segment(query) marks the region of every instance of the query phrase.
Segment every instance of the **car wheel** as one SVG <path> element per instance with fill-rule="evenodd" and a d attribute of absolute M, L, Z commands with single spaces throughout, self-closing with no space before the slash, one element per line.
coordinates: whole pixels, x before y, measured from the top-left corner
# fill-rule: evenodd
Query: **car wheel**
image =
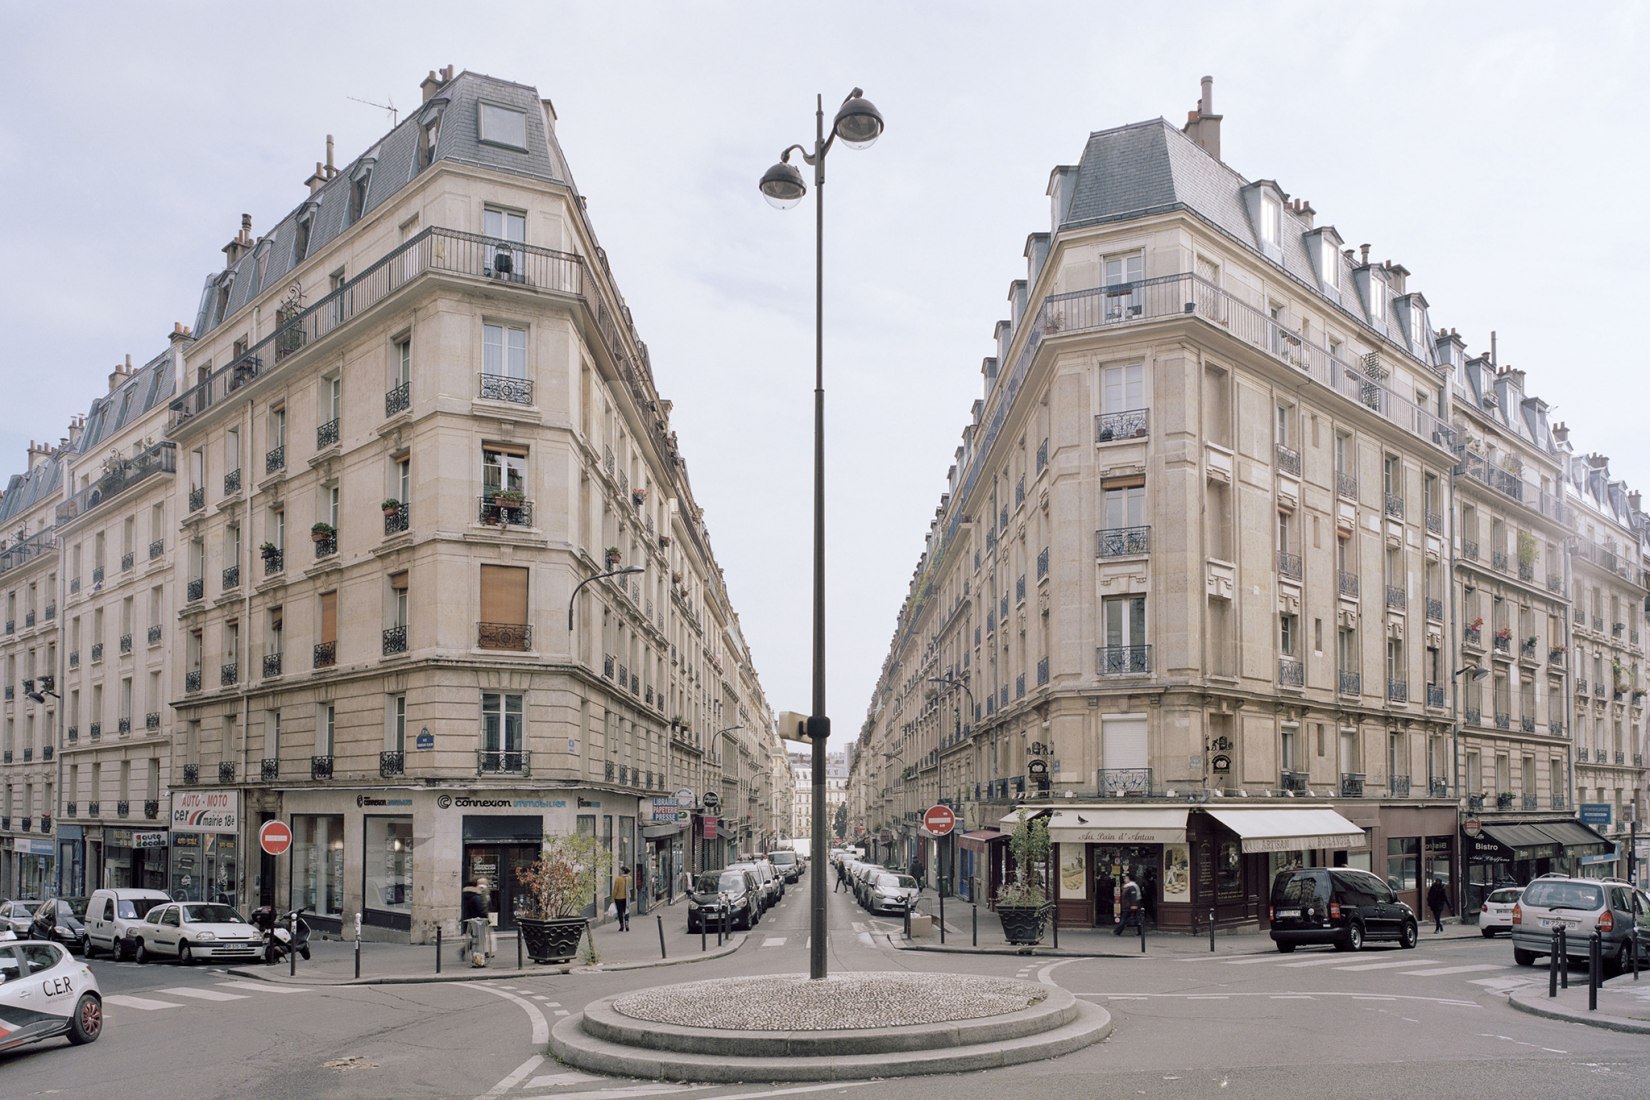
<path fill-rule="evenodd" d="M 310 950 L 306 944 L 299 947 L 299 952 L 301 957 L 306 961 L 310 960 L 311 956 Z"/>
<path fill-rule="evenodd" d="M 1292 942 L 1278 941 L 1275 946 L 1280 953 L 1291 953 L 1295 950 L 1297 945 Z"/>
<path fill-rule="evenodd" d="M 186 942 L 180 942 L 178 949 L 178 959 L 180 964 L 184 966 L 192 966 L 194 962 L 190 945 Z"/>
<path fill-rule="evenodd" d="M 1481 933 L 1484 938 L 1489 939 L 1493 938 L 1495 934 L 1495 930 L 1492 928 L 1486 928 L 1481 930 Z"/>
<path fill-rule="evenodd" d="M 147 948 L 145 943 L 140 938 L 136 943 L 133 950 L 134 954 L 134 960 L 140 964 L 144 964 L 150 961 L 153 957 Z"/>
<path fill-rule="evenodd" d="M 88 937 L 88 939 L 83 949 L 83 957 L 90 961 L 95 955 L 97 950 Z"/>
<path fill-rule="evenodd" d="M 1418 942 L 1418 929 L 1417 922 L 1410 920 L 1406 920 L 1401 928 L 1400 944 L 1403 949 L 1414 949 Z"/>
<path fill-rule="evenodd" d="M 84 993 L 77 1002 L 70 1021 L 69 1040 L 73 1045 L 84 1045 L 94 1042 L 100 1035 L 103 1022 L 100 998 L 93 993 Z"/>
<path fill-rule="evenodd" d="M 1349 925 L 1344 939 L 1345 945 L 1345 950 L 1356 952 L 1361 950 L 1364 945 L 1364 931 L 1360 923 L 1354 922 Z"/>
<path fill-rule="evenodd" d="M 1530 967 L 1534 965 L 1537 957 L 1535 952 L 1520 948 L 1515 947 L 1513 951 L 1514 960 L 1517 965 L 1523 967 Z"/>

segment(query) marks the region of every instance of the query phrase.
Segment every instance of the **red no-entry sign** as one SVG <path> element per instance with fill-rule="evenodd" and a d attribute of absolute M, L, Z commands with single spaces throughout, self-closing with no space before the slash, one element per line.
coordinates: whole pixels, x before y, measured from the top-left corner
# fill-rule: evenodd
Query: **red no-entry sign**
<path fill-rule="evenodd" d="M 955 823 L 955 814 L 950 808 L 943 805 L 934 805 L 925 811 L 923 820 L 925 828 L 932 834 L 939 836 L 947 835 L 953 830 Z"/>
<path fill-rule="evenodd" d="M 261 825 L 258 836 L 261 849 L 267 854 L 278 855 L 285 853 L 290 848 L 292 841 L 292 833 L 288 825 L 279 820 L 271 820 Z"/>

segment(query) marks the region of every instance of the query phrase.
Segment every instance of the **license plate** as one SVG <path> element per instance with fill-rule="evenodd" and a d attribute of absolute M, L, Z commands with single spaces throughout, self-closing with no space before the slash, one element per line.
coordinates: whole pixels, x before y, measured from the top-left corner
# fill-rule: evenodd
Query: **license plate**
<path fill-rule="evenodd" d="M 1543 928 L 1557 928 L 1562 927 L 1567 929 L 1578 927 L 1578 922 L 1569 922 L 1559 918 L 1540 918 L 1538 922 L 1539 926 Z"/>
<path fill-rule="evenodd" d="M 1276 917 L 1281 918 L 1299 918 L 1301 915 L 1301 909 L 1280 909 L 1276 911 Z"/>

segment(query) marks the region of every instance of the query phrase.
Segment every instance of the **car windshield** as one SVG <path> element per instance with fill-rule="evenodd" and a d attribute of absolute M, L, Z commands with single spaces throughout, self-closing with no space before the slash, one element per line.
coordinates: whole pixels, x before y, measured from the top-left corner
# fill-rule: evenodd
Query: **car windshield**
<path fill-rule="evenodd" d="M 161 899 L 145 898 L 137 899 L 119 899 L 117 906 L 117 916 L 124 919 L 140 919 L 151 909 L 155 906 L 162 903 Z"/>
<path fill-rule="evenodd" d="M 68 907 L 72 915 L 78 919 L 84 919 L 90 898 L 80 897 L 62 899 L 64 905 Z"/>
<path fill-rule="evenodd" d="M 1503 889 L 1493 892 L 1487 899 L 1490 903 L 1501 904 L 1510 904 L 1519 900 L 1522 889 Z"/>
<path fill-rule="evenodd" d="M 797 861 L 794 853 L 781 851 L 770 854 L 770 860 L 777 865 L 784 866 L 793 864 Z"/>
<path fill-rule="evenodd" d="M 879 887 L 885 889 L 908 888 L 916 889 L 918 884 L 915 879 L 909 875 L 889 874 L 884 874 L 879 877 Z"/>
<path fill-rule="evenodd" d="M 183 918 L 187 923 L 245 923 L 241 916 L 230 905 L 214 904 L 189 905 L 184 907 Z"/>

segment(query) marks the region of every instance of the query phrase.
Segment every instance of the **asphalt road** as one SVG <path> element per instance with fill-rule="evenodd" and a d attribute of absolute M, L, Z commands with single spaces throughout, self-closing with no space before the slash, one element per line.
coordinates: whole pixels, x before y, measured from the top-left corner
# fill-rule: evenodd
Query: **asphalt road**
<path fill-rule="evenodd" d="M 986 1073 L 833 1085 L 676 1086 L 595 1077 L 543 1059 L 544 1038 L 557 1017 L 594 999 L 632 988 L 734 974 L 807 971 L 807 893 L 793 889 L 736 954 L 723 959 L 645 970 L 534 976 L 487 982 L 294 989 L 237 979 L 214 967 L 94 962 L 106 999 L 108 1025 L 100 1041 L 83 1049 L 59 1043 L 0 1057 L 0 1091 L 6 1098 L 111 1096 L 127 1100 L 188 1096 L 267 1100 L 322 1098 L 605 1100 L 652 1096 L 747 1098 L 790 1096 L 881 1097 L 896 1088 L 901 1099 L 999 1097 L 1008 1091 L 1037 1098 L 1358 1095 L 1435 1100 L 1439 1095 L 1644 1097 L 1650 1090 L 1650 1042 L 1626 1035 L 1516 1013 L 1505 1004 L 1504 991 L 1546 973 L 1512 966 L 1507 940 L 1424 940 L 1415 951 L 1376 947 L 1355 955 L 1308 949 L 1281 956 L 1256 937 L 1254 954 L 1061 959 L 901 952 L 878 944 L 872 931 L 898 927 L 890 918 L 869 918 L 841 894 L 831 897 L 831 971 L 910 969 L 1018 976 L 1064 987 L 1109 1009 L 1117 1024 L 1110 1040 L 1063 1059 Z"/>

